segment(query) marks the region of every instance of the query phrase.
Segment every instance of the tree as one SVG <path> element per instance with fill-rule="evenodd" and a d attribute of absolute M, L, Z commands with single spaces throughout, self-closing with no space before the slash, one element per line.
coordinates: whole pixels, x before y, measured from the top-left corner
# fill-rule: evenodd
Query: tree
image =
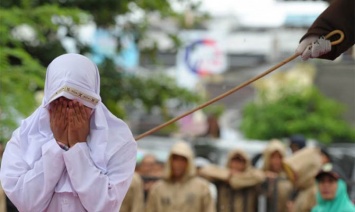
<path fill-rule="evenodd" d="M 319 141 L 327 144 L 333 142 L 355 142 L 355 129 L 348 123 L 343 120 L 344 106 L 337 102 L 326 97 L 312 85 L 308 85 L 308 82 L 302 74 L 302 71 L 309 74 L 312 70 L 307 70 L 307 67 L 297 67 L 302 70 L 295 70 L 296 75 L 290 72 L 289 76 L 284 76 L 276 75 L 269 85 L 274 85 L 278 82 L 286 82 L 273 88 L 264 85 L 262 86 L 259 85 L 258 96 L 255 100 L 245 105 L 242 112 L 242 122 L 240 126 L 241 131 L 249 138 L 267 140 L 274 138 L 281 138 L 288 137 L 293 134 L 303 134 L 309 138 L 313 138 Z M 299 85 L 302 80 L 307 82 L 301 86 Z M 296 81 L 290 80 L 292 74 Z"/>
<path fill-rule="evenodd" d="M 0 4 L 0 19 L 2 23 L 0 27 L 0 43 L 1 47 L 0 56 L 0 141 L 6 141 L 21 119 L 29 115 L 40 103 L 36 99 L 36 94 L 40 94 L 44 86 L 45 68 L 54 57 L 67 52 L 62 43 L 62 37 L 71 38 L 74 42 L 79 53 L 89 53 L 91 49 L 79 40 L 78 27 L 93 22 L 99 27 L 109 28 L 115 25 L 116 16 L 130 13 L 132 4 L 150 12 L 158 12 L 164 15 L 174 14 L 169 1 L 165 0 L 149 1 L 135 1 L 129 0 L 117 1 L 113 0 L 99 1 L 62 0 L 46 1 L 14 0 L 16 1 L 2 0 Z M 160 107 L 164 111 L 169 98 L 177 98 L 183 102 L 194 102 L 198 100 L 197 96 L 173 84 L 168 89 L 162 88 L 168 84 L 161 85 L 162 81 L 131 76 L 116 71 L 117 67 L 102 65 L 104 66 L 102 94 L 104 94 L 104 102 L 118 115 L 124 115 L 119 104 L 123 102 L 127 104 L 135 98 L 140 98 L 145 108 Z M 145 22 L 134 25 L 133 30 L 139 35 L 137 39 L 144 37 Z M 148 85 L 158 90 L 152 93 L 152 89 L 141 88 Z M 128 94 L 136 92 L 140 94 L 130 96 Z M 116 78 L 125 83 L 117 83 Z M 171 82 L 171 80 L 164 80 L 164 82 Z M 122 92 L 126 95 L 118 95 Z"/>
<path fill-rule="evenodd" d="M 43 90 L 44 85 L 45 67 L 54 57 L 65 52 L 56 33 L 60 27 L 71 27 L 78 24 L 86 23 L 85 17 L 85 13 L 77 9 L 62 9 L 55 5 L 47 5 L 42 7 L 32 8 L 20 8 L 16 7 L 9 9 L 0 8 L 0 20 L 2 20 L 0 27 L 0 43 L 1 47 L 0 56 L 0 119 L 1 123 L 0 130 L 0 141 L 6 140 L 22 118 L 29 115 L 38 104 L 35 97 L 36 92 Z"/>

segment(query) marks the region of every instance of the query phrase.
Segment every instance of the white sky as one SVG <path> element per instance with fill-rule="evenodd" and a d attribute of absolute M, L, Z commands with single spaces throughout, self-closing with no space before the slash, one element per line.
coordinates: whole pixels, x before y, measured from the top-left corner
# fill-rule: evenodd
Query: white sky
<path fill-rule="evenodd" d="M 282 24 L 286 16 L 291 14 L 296 15 L 319 15 L 328 5 L 328 3 L 321 1 L 290 1 L 284 2 L 273 0 L 205 0 L 201 0 L 202 4 L 200 9 L 207 12 L 216 17 L 221 16 L 235 16 L 244 23 L 249 26 L 268 26 L 273 27 L 278 26 Z M 180 3 L 173 4 L 174 8 L 180 11 L 184 8 L 184 5 Z M 197 0 L 190 0 L 193 1 L 199 1 Z"/>
<path fill-rule="evenodd" d="M 225 0 L 221 1 L 215 0 L 201 0 L 202 4 L 201 9 L 205 10 L 209 12 L 213 15 L 226 15 L 233 14 L 241 12 L 246 13 L 254 13 L 258 12 L 261 14 L 274 13 L 285 9 L 289 10 L 288 5 L 296 11 L 303 11 L 307 12 L 312 11 L 316 13 L 324 10 L 328 3 L 321 1 L 293 1 L 295 2 L 289 1 L 285 2 L 273 0 Z"/>
<path fill-rule="evenodd" d="M 202 0 L 202 8 L 200 8 L 209 12 L 213 15 L 225 15 L 234 14 L 239 11 L 243 10 L 247 12 L 251 12 L 257 10 L 259 10 L 259 8 L 265 8 L 265 6 L 270 5 L 275 1 L 271 0 L 225 0 L 221 1 L 215 0 Z"/>

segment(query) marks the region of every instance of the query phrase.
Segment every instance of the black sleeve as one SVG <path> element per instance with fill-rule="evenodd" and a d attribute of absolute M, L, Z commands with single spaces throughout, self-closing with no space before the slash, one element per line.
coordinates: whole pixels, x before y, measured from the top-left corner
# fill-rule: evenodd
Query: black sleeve
<path fill-rule="evenodd" d="M 345 37 L 342 43 L 332 46 L 332 51 L 326 54 L 321 56 L 320 58 L 332 60 L 336 59 L 340 55 L 352 46 L 355 42 L 355 11 L 354 13 L 355 3 L 354 5 L 355 0 L 334 0 L 328 8 L 322 13 L 320 15 L 311 26 L 308 31 L 301 39 L 302 40 L 310 35 L 320 35 L 318 36 L 326 35 L 332 31 L 336 30 L 340 30 L 344 32 Z M 332 41 L 337 40 L 340 36 L 333 36 L 331 39 Z"/>

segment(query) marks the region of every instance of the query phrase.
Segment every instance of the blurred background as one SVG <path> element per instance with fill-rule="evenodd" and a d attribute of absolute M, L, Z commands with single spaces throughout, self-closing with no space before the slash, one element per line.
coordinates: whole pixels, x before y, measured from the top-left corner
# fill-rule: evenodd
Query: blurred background
<path fill-rule="evenodd" d="M 325 10 L 331 1 L 251 0 L 219 0 L 157 0 L 153 1 L 111 0 L 98 1 L 94 0 L 0 0 L 0 142 L 5 145 L 22 119 L 30 115 L 42 102 L 46 66 L 58 55 L 68 52 L 82 53 L 92 59 L 100 67 L 102 100 L 113 113 L 128 123 L 134 135 L 139 135 L 235 87 L 270 68 L 293 54 L 302 36 L 320 13 Z M 305 62 L 297 58 L 257 82 L 138 141 L 139 149 L 137 161 L 146 153 L 153 153 L 161 162 L 165 161 L 172 143 L 181 139 L 191 142 L 197 156 L 202 156 L 215 163 L 222 164 L 227 151 L 235 147 L 243 147 L 252 157 L 262 151 L 270 139 L 277 138 L 287 143 L 291 135 L 300 134 L 306 137 L 309 145 L 326 146 L 332 155 L 340 161 L 347 159 L 347 171 L 354 176 L 355 114 L 355 55 L 353 47 L 334 61 L 328 61 L 315 59 Z"/>
<path fill-rule="evenodd" d="M 87 55 L 99 66 L 101 77 L 101 93 L 103 101 L 113 113 L 126 121 L 136 136 L 225 92 L 264 71 L 293 54 L 301 37 L 319 14 L 329 5 L 328 1 L 232 0 L 221 3 L 211 0 L 157 0 L 153 2 L 143 1 L 80 1 L 72 0 L 44 1 L 23 0 L 13 1 L 2 0 L 0 4 L 1 30 L 1 45 L 0 64 L 1 78 L 0 121 L 0 141 L 5 144 L 21 120 L 31 114 L 42 101 L 45 70 L 50 61 L 58 55 L 68 52 L 74 52 Z M 231 140 L 268 140 L 274 138 L 286 138 L 293 134 L 303 134 L 308 138 L 324 144 L 355 142 L 355 97 L 354 50 L 352 48 L 334 61 L 315 60 L 304 62 L 298 58 L 253 84 L 154 133 L 161 136 L 171 136 L 189 139 L 200 137 L 215 137 Z"/>

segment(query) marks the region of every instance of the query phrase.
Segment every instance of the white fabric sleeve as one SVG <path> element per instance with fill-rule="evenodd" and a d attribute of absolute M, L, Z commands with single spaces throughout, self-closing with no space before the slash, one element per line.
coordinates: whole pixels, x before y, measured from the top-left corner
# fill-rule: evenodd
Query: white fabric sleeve
<path fill-rule="evenodd" d="M 63 151 L 58 145 L 54 139 L 50 140 L 42 146 L 42 153 L 38 160 L 31 167 L 23 160 L 23 153 L 20 147 L 18 136 L 13 136 L 13 138 L 7 143 L 2 160 L 1 173 L 1 182 L 5 192 L 9 198 L 19 210 L 25 212 L 40 211 L 44 211 L 48 206 L 51 201 L 55 187 L 63 172 L 64 168 L 64 163 L 62 155 Z"/>
<path fill-rule="evenodd" d="M 63 154 L 68 174 L 73 187 L 85 209 L 89 211 L 118 211 L 127 192 L 134 172 L 136 161 L 136 142 L 129 142 L 115 151 L 112 157 L 108 159 L 107 169 L 107 173 L 102 173 L 101 170 L 96 167 L 90 157 L 90 151 L 88 145 L 84 142 L 76 144 Z"/>

